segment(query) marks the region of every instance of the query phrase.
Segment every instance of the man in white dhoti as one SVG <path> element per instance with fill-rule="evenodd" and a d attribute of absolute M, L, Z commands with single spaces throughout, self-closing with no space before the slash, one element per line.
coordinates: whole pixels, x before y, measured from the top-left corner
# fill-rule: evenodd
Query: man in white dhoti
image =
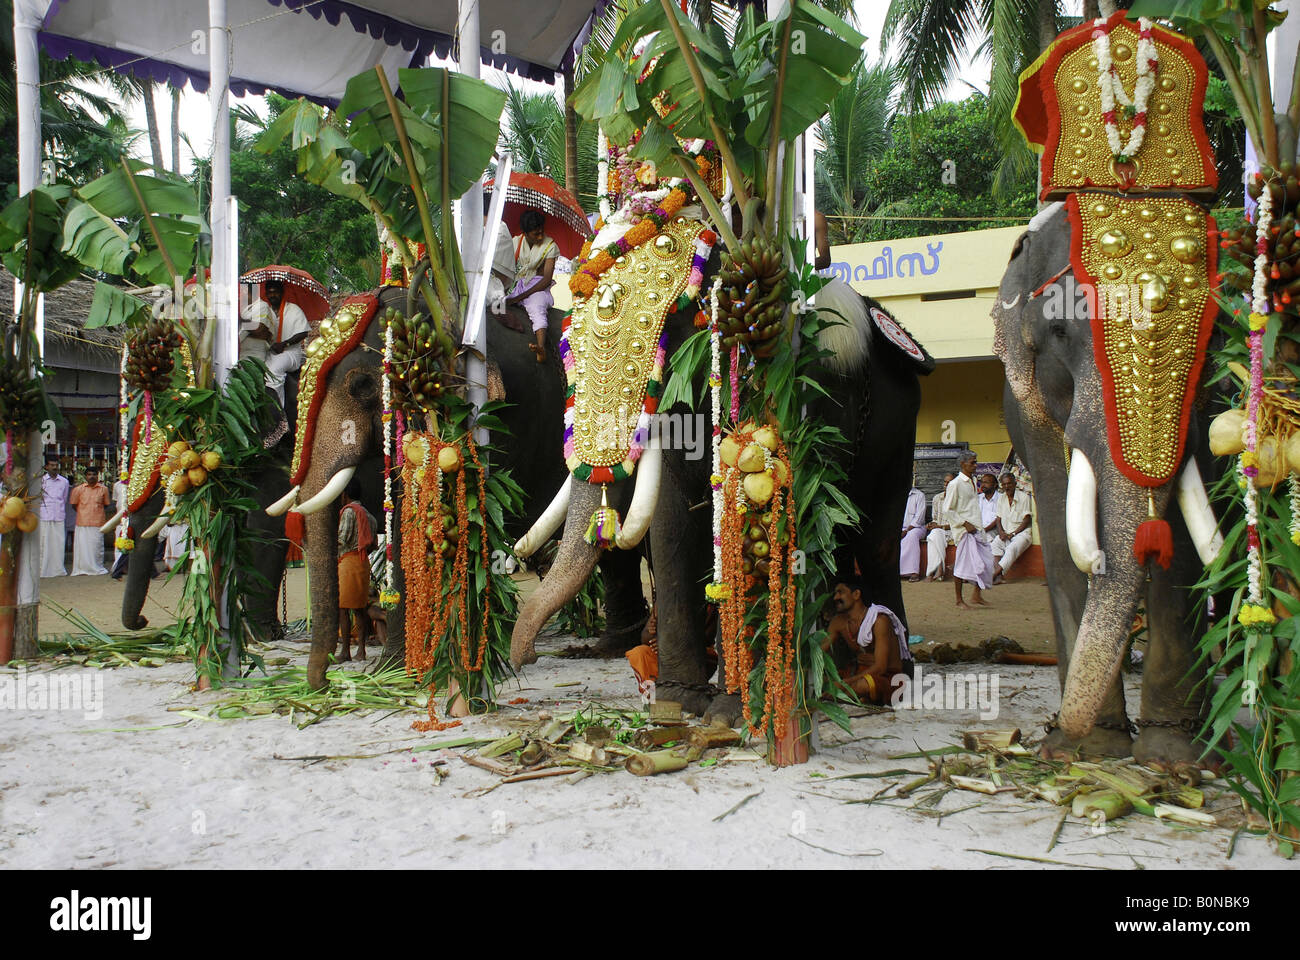
<path fill-rule="evenodd" d="M 65 564 L 65 518 L 70 492 L 70 481 L 59 473 L 59 461 L 54 458 L 47 458 L 45 472 L 42 476 L 42 497 L 38 512 L 40 527 L 41 578 L 67 576 Z"/>
<path fill-rule="evenodd" d="M 931 512 L 931 521 L 926 525 L 927 561 L 926 580 L 931 582 L 944 579 L 945 575 L 947 547 L 954 541 L 944 516 L 943 504 L 946 494 L 947 485 L 956 477 L 952 472 L 944 475 L 944 489 L 933 497 Z"/>
<path fill-rule="evenodd" d="M 993 474 L 987 473 L 980 476 L 978 485 L 982 527 L 990 540 L 997 535 L 997 519 L 998 515 L 997 502 L 998 484 Z"/>
<path fill-rule="evenodd" d="M 104 537 L 99 528 L 106 522 L 106 509 L 111 503 L 109 489 L 98 481 L 98 471 L 91 467 L 85 471 L 85 482 L 74 488 L 69 497 L 69 504 L 76 508 L 76 523 L 73 552 L 73 567 L 71 575 L 102 575 L 109 572 L 103 565 Z"/>
<path fill-rule="evenodd" d="M 112 491 L 113 505 L 115 512 L 120 514 L 121 518 L 115 530 L 114 537 L 114 562 L 110 572 L 114 579 L 121 579 L 125 573 L 126 564 L 123 559 L 124 555 L 122 550 L 117 545 L 117 541 L 126 537 L 129 529 L 129 520 L 126 513 L 127 497 L 127 482 L 120 479 L 113 484 Z"/>
<path fill-rule="evenodd" d="M 287 378 L 295 375 L 305 360 L 304 342 L 310 331 L 308 319 L 301 307 L 285 299 L 283 281 L 272 279 L 263 284 L 264 300 L 254 301 L 241 315 L 247 325 L 249 338 L 260 339 L 269 344 L 264 361 L 268 369 L 267 386 L 276 392 L 278 398 L 283 406 L 296 400 L 296 391 L 290 391 L 294 396 L 286 396 L 285 384 Z"/>
<path fill-rule="evenodd" d="M 1007 473 L 1001 477 L 1002 490 L 998 496 L 998 534 L 991 544 L 992 554 L 995 560 L 993 584 L 1001 583 L 1005 573 L 1030 546 L 1032 535 L 1032 509 L 1031 500 L 1027 492 L 1018 489 L 1014 475 Z"/>
<path fill-rule="evenodd" d="M 953 570 L 957 607 L 970 609 L 962 594 L 962 583 L 969 581 L 973 587 L 971 603 L 987 606 L 981 591 L 991 586 L 993 570 L 993 558 L 982 527 L 979 497 L 974 478 L 976 456 L 974 452 L 968 451 L 959 458 L 959 475 L 948 484 L 944 504 L 944 514 L 956 539 L 956 551 Z"/>
<path fill-rule="evenodd" d="M 514 250 L 514 242 L 506 223 L 502 221 L 497 224 L 496 241 L 491 270 L 489 277 L 486 303 L 491 311 L 498 316 L 505 315 L 507 290 L 513 285 L 516 264 Z M 484 225 L 486 227 L 492 194 L 485 192 L 483 198 Z"/>
<path fill-rule="evenodd" d="M 169 524 L 165 529 L 165 544 L 164 561 L 168 570 L 173 569 L 184 555 L 188 552 L 188 524 Z"/>
<path fill-rule="evenodd" d="M 909 582 L 916 582 L 920 580 L 920 545 L 926 534 L 926 523 L 925 519 L 926 507 L 925 494 L 914 486 L 909 493 L 905 508 L 902 525 L 902 537 L 900 545 L 900 575 L 908 578 Z"/>

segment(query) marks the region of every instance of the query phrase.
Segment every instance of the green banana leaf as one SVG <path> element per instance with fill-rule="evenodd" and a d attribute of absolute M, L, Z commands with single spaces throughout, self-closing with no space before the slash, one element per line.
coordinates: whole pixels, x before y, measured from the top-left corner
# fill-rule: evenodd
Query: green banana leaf
<path fill-rule="evenodd" d="M 7 204 L 0 212 L 0 258 L 8 270 L 38 290 L 48 292 L 77 277 L 81 267 L 75 259 L 66 255 L 62 250 L 64 207 L 71 195 L 71 189 L 63 184 L 36 188 Z"/>
<path fill-rule="evenodd" d="M 95 292 L 85 325 L 87 329 L 109 326 L 117 326 L 128 322 L 143 321 L 149 318 L 153 306 L 147 301 L 127 293 L 121 289 L 105 282 L 100 281 L 95 283 Z"/>

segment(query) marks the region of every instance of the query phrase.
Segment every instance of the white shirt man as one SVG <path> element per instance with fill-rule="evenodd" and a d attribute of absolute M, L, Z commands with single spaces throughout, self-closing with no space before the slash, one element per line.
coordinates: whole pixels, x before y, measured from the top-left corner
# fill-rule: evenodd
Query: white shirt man
<path fill-rule="evenodd" d="M 114 570 L 123 552 L 115 545 L 118 539 L 125 538 L 129 522 L 126 515 L 127 495 L 127 483 L 119 478 L 112 486 L 113 507 L 115 512 L 120 512 L 122 516 L 115 531 L 114 540 Z"/>
<path fill-rule="evenodd" d="M 67 575 L 65 563 L 65 521 L 71 487 L 70 481 L 59 473 L 58 460 L 51 459 L 46 462 L 46 472 L 41 478 L 42 497 L 38 513 L 40 524 L 41 577 L 58 577 Z"/>
<path fill-rule="evenodd" d="M 993 555 L 995 559 L 994 582 L 1000 582 L 1005 573 L 1030 546 L 1032 535 L 1032 500 L 1026 491 L 1017 489 L 1016 481 L 1013 475 L 1007 474 L 1002 477 L 1002 491 L 997 495 L 998 509 L 998 532 L 991 545 Z"/>
<path fill-rule="evenodd" d="M 248 327 L 248 337 L 264 340 L 268 345 L 264 361 L 268 367 L 267 386 L 275 391 L 282 405 L 285 401 L 284 384 L 286 376 L 295 372 L 302 366 L 305 358 L 304 342 L 310 331 L 308 319 L 300 307 L 284 299 L 284 285 L 282 281 L 268 280 L 263 285 L 266 299 L 254 301 L 241 315 L 248 323 L 240 326 L 243 335 L 243 325 Z"/>
<path fill-rule="evenodd" d="M 979 488 L 979 502 L 981 514 L 982 527 L 988 534 L 990 539 L 996 535 L 997 509 L 997 484 L 992 475 L 986 474 L 980 479 Z"/>
<path fill-rule="evenodd" d="M 962 598 L 962 582 L 971 582 L 974 587 L 972 603 L 984 604 L 981 591 L 991 586 L 993 571 L 993 558 L 984 532 L 978 492 L 974 480 L 975 454 L 967 453 L 960 462 L 961 472 L 947 487 L 944 504 L 944 515 L 956 539 L 956 555 L 953 569 L 958 607 L 968 607 Z"/>
<path fill-rule="evenodd" d="M 947 485 L 954 478 L 955 474 L 949 473 L 944 478 L 944 489 L 935 495 L 932 501 L 931 520 L 927 525 L 927 560 L 926 581 L 943 580 L 945 573 L 947 548 L 953 541 L 952 533 L 948 530 L 943 507 Z"/>
<path fill-rule="evenodd" d="M 924 492 L 914 486 L 909 493 L 905 508 L 902 524 L 902 538 L 900 546 L 900 576 L 908 577 L 911 582 L 920 580 L 920 544 L 926 533 L 926 504 Z"/>
<path fill-rule="evenodd" d="M 505 315 L 507 293 L 514 284 L 515 263 L 514 242 L 507 225 L 502 221 L 497 228 L 496 244 L 486 300 L 490 310 L 497 315 Z"/>

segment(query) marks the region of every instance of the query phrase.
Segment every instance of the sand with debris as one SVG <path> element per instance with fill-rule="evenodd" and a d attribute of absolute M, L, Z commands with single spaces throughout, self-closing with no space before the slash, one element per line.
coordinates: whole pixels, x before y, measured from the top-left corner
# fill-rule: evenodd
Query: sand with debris
<path fill-rule="evenodd" d="M 529 700 L 441 733 L 417 734 L 409 726 L 419 713 L 338 715 L 302 729 L 282 715 L 233 720 L 201 719 L 221 694 L 190 692 L 192 668 L 184 663 L 103 670 L 103 715 L 92 719 L 77 710 L 8 710 L 0 747 L 0 866 L 24 868 L 113 867 L 277 867 L 772 866 L 1039 868 L 1044 864 L 979 851 L 1048 859 L 1069 865 L 1120 868 L 1143 866 L 1235 869 L 1283 865 L 1266 842 L 1243 833 L 1228 860 L 1231 829 L 1199 830 L 1132 816 L 1097 834 L 1091 824 L 1070 817 L 1048 853 L 1062 810 L 1043 802 L 951 791 L 932 809 L 885 797 L 864 804 L 891 781 L 835 777 L 900 768 L 923 772 L 924 761 L 889 756 L 951 744 L 962 729 L 1018 726 L 1030 736 L 1059 703 L 1054 668 L 960 664 L 925 668 L 945 672 L 996 671 L 999 681 L 998 718 L 982 720 L 974 710 L 906 711 L 855 718 L 851 735 L 824 721 L 817 753 L 807 765 L 773 770 L 748 748 L 735 749 L 715 765 L 642 779 L 620 770 L 572 782 L 566 777 L 492 786 L 501 778 L 463 762 L 460 750 L 412 749 L 459 736 L 490 738 L 537 724 L 540 710 L 559 717 L 590 702 L 631 709 L 640 703 L 626 662 L 544 657 L 499 691 L 501 702 L 523 696 Z M 1023 587 L 1041 606 L 1012 614 L 1011 589 L 1001 591 L 1005 615 L 1042 623 L 1046 600 L 1041 584 Z M 78 587 L 79 610 L 100 602 L 89 595 L 121 588 L 82 577 L 46 591 Z M 1239 820 L 1239 800 L 1212 788 L 1210 810 Z M 307 644 L 284 642 L 264 653 L 304 663 Z M 947 638 L 948 627 L 912 613 L 916 631 Z M 540 649 L 553 653 L 572 639 L 549 636 Z M 42 627 L 57 633 L 61 623 L 47 610 Z M 63 665 L 53 675 L 71 675 L 83 668 Z"/>

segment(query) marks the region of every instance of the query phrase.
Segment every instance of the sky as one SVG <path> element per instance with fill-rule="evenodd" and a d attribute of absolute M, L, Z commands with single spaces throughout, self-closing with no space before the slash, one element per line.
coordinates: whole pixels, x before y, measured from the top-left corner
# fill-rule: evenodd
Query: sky
<path fill-rule="evenodd" d="M 180 127 L 195 149 L 203 156 L 209 149 L 211 138 L 211 124 L 207 96 L 186 88 L 182 95 Z M 868 61 L 874 62 L 880 59 L 879 38 L 890 0 L 856 0 L 855 11 L 858 30 L 869 38 L 865 47 Z M 947 99 L 958 100 L 970 95 L 972 85 L 981 90 L 987 90 L 989 67 L 987 58 L 972 59 L 965 57 L 961 68 L 947 90 Z M 170 166 L 170 97 L 165 89 L 157 88 L 155 100 L 162 133 L 164 158 Z M 510 81 L 525 88 L 529 92 L 553 91 L 559 96 L 558 88 L 549 85 L 510 76 Z M 146 127 L 143 105 L 137 102 L 127 111 L 131 125 L 142 130 Z M 483 78 L 495 86 L 505 87 L 507 76 L 504 72 L 484 67 Z M 260 114 L 265 114 L 265 103 L 260 95 L 234 99 L 233 103 L 245 103 Z M 135 154 L 147 159 L 149 148 L 147 137 L 141 137 L 135 148 Z M 181 147 L 183 166 L 189 168 L 193 154 L 183 141 Z M 1081 0 L 1072 5 L 1081 5 Z"/>

